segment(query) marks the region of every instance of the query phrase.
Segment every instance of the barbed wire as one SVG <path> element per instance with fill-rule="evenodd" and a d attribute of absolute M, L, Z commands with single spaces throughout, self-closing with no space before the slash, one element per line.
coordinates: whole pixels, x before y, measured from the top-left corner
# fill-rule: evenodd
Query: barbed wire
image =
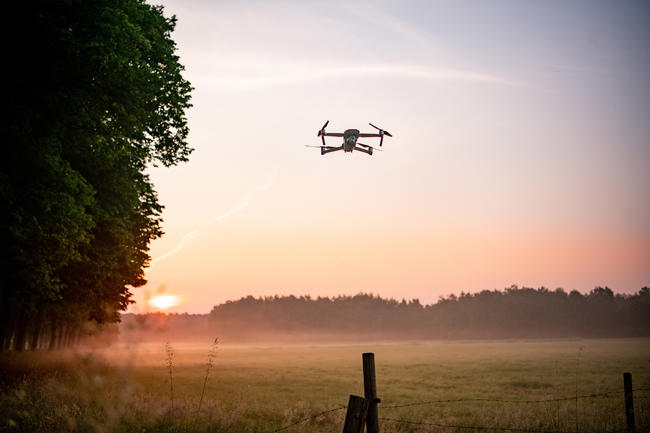
<path fill-rule="evenodd" d="M 334 408 L 309 416 L 297 421 L 272 431 L 269 433 L 276 433 L 284 431 L 294 426 L 307 422 L 320 416 L 347 408 L 347 406 L 342 406 Z"/>
<path fill-rule="evenodd" d="M 527 400 L 505 399 L 477 398 L 467 398 L 449 399 L 431 400 L 411 403 L 388 405 L 381 405 L 381 409 L 391 409 L 441 403 L 475 402 L 517 403 L 521 403 L 525 404 L 532 403 L 545 403 L 554 402 L 569 401 L 578 399 L 602 397 L 617 394 L 623 394 L 624 391 L 619 390 L 617 391 L 610 391 L 601 393 L 581 395 L 547 399 Z M 650 389 L 640 388 L 632 391 L 650 391 Z"/>
<path fill-rule="evenodd" d="M 593 394 L 588 394 L 566 397 L 549 399 L 527 400 L 501 399 L 475 398 L 464 398 L 454 399 L 434 400 L 394 405 L 381 405 L 380 409 L 390 409 L 417 406 L 430 404 L 443 403 L 474 402 L 480 401 L 485 402 L 510 403 L 543 403 L 569 401 L 577 399 L 602 397 L 622 393 L 624 392 L 619 390 Z M 382 418 L 378 418 L 385 421 L 417 425 L 426 425 L 434 427 L 482 430 L 497 430 L 519 432 L 542 433 L 574 433 L 576 432 L 553 431 L 546 430 L 503 427 L 469 426 L 444 424 L 389 418 Z M 270 433 L 278 433 L 300 424 L 304 423 L 326 414 L 348 408 L 345 406 L 341 406 L 317 413 L 269 432 Z M 631 391 L 636 392 L 650 391 L 650 388 L 638 388 Z M 626 431 L 624 430 L 615 430 L 615 432 Z"/>
<path fill-rule="evenodd" d="M 461 425 L 444 424 L 420 421 L 415 421 L 391 418 L 380 417 L 379 420 L 405 424 L 427 426 L 442 428 L 451 428 L 473 430 L 493 430 L 517 432 L 540 433 L 575 433 L 575 431 L 567 431 L 545 430 L 530 428 L 502 427 L 501 426 L 495 427 Z M 620 429 L 619 430 L 615 430 L 612 432 L 625 432 L 627 429 Z"/>

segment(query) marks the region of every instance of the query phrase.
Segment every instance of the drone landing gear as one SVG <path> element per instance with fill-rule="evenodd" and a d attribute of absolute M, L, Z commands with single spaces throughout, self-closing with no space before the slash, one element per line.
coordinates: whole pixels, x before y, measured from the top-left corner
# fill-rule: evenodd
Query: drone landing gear
<path fill-rule="evenodd" d="M 373 148 L 368 146 L 367 148 L 360 147 L 355 145 L 354 150 L 363 152 L 368 154 L 371 155 L 373 154 Z"/>
<path fill-rule="evenodd" d="M 337 151 L 343 149 L 343 146 L 338 147 L 328 146 L 321 146 L 321 155 L 325 155 L 325 154 Z"/>

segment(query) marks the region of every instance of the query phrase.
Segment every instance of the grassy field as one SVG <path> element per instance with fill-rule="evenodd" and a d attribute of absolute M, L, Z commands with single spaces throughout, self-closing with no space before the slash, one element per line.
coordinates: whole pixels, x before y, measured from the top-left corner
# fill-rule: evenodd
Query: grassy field
<path fill-rule="evenodd" d="M 349 394 L 363 395 L 361 353 L 375 352 L 380 414 L 382 432 L 472 431 L 435 425 L 466 426 L 576 432 L 598 431 L 611 432 L 625 428 L 622 372 L 632 372 L 634 388 L 650 389 L 650 339 L 614 339 L 608 340 L 456 341 L 267 347 L 218 346 L 205 382 L 210 341 L 204 345 L 171 343 L 171 359 L 163 342 L 132 345 L 117 345 L 104 349 L 47 359 L 29 354 L 4 358 L 0 402 L 0 431 L 141 431 L 270 432 L 316 413 L 346 405 Z M 340 409 L 284 430 L 290 432 L 341 432 L 346 410 Z M 635 393 L 635 413 L 638 431 L 650 431 L 650 390 Z M 442 402 L 396 408 L 388 407 L 430 400 L 485 399 L 476 401 Z M 566 398 L 571 400 L 539 403 L 494 402 L 488 400 L 526 400 Z M 575 397 L 612 391 L 617 394 L 575 399 Z M 395 419 L 429 424 L 404 423 Z M 205 394 L 199 408 L 204 382 Z"/>

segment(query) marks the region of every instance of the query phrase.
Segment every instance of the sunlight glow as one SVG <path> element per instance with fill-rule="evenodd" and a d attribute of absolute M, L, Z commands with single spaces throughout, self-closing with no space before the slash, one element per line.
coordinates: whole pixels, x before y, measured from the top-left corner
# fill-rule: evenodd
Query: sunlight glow
<path fill-rule="evenodd" d="M 153 307 L 162 310 L 170 308 L 179 304 L 179 297 L 174 295 L 158 295 L 148 300 L 148 303 Z"/>

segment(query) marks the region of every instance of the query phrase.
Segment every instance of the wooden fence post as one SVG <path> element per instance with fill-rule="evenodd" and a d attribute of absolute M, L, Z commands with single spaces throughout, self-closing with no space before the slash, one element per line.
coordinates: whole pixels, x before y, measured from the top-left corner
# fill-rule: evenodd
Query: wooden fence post
<path fill-rule="evenodd" d="M 632 380 L 631 373 L 626 372 L 623 374 L 624 382 L 625 408 L 626 419 L 627 431 L 631 433 L 635 432 L 634 408 L 633 401 Z"/>
<path fill-rule="evenodd" d="M 379 400 L 377 397 L 376 383 L 375 368 L 374 353 L 362 353 L 364 384 L 364 395 L 366 400 L 368 400 L 368 407 L 366 423 L 367 427 L 366 433 L 379 433 L 378 411 L 377 404 Z"/>
<path fill-rule="evenodd" d="M 347 410 L 345 421 L 343 429 L 343 433 L 363 433 L 363 429 L 365 424 L 368 408 L 368 401 L 364 398 L 352 395 L 350 395 Z"/>

